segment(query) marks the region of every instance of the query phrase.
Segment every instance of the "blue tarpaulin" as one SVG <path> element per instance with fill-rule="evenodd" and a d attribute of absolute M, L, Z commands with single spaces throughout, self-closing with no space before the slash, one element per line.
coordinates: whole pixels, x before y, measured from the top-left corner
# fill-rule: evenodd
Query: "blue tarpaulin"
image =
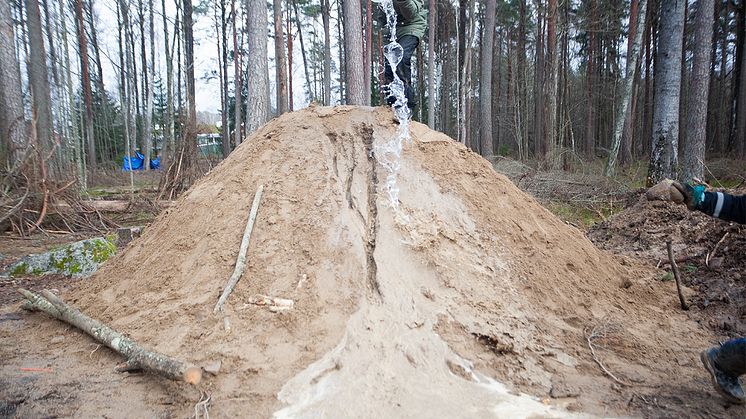
<path fill-rule="evenodd" d="M 142 170 L 144 162 L 144 157 L 141 153 L 137 152 L 135 156 L 129 158 L 125 156 L 123 161 L 122 171 L 138 170 Z M 150 161 L 150 169 L 156 169 L 160 168 L 160 156 Z"/>

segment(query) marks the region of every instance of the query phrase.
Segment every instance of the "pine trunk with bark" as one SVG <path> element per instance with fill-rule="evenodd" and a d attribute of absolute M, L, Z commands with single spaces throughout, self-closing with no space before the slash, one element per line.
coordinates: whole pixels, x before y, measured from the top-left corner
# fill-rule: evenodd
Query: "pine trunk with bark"
<path fill-rule="evenodd" d="M 361 30 L 362 26 L 361 5 L 360 0 L 346 0 L 343 2 L 344 12 L 344 42 L 346 70 L 345 69 L 346 98 L 348 104 L 357 105 L 368 105 L 371 98 L 365 98 L 363 57 L 363 42 Z"/>
<path fill-rule="evenodd" d="M 697 4 L 696 18 L 694 28 L 694 52 L 692 72 L 689 88 L 689 97 L 686 115 L 686 135 L 683 139 L 683 150 L 682 181 L 690 181 L 695 178 L 704 179 L 704 171 L 705 149 L 707 133 L 707 114 L 709 93 L 711 58 L 710 49 L 713 32 L 713 16 L 714 0 L 699 0 Z"/>
<path fill-rule="evenodd" d="M 276 95 L 277 111 L 278 115 L 282 115 L 288 111 L 288 77 L 286 64 L 287 60 L 285 51 L 283 25 L 282 0 L 273 0 L 274 32 L 276 83 Z"/>
<path fill-rule="evenodd" d="M 429 13 L 428 36 L 428 120 L 428 125 L 431 129 L 435 129 L 435 103 L 436 102 L 435 93 L 435 28 L 437 16 L 437 9 L 435 5 L 435 0 L 429 0 Z"/>
<path fill-rule="evenodd" d="M 323 70 L 323 101 L 324 105 L 329 106 L 331 105 L 331 53 L 330 20 L 330 0 L 321 0 L 322 8 L 322 17 L 324 32 L 324 47 Z"/>
<path fill-rule="evenodd" d="M 4 168 L 15 168 L 21 161 L 27 147 L 27 138 L 22 91 L 21 78 L 16 56 L 14 23 L 12 17 L 10 3 L 4 0 L 0 0 L 0 87 L 0 138 L 0 156 L 5 152 L 3 163 Z"/>
<path fill-rule="evenodd" d="M 83 9 L 82 0 L 75 0 L 76 23 L 78 34 L 78 44 L 79 44 L 82 85 L 85 110 L 85 123 L 88 159 L 88 166 L 94 173 L 97 169 L 96 145 L 95 138 L 93 114 L 93 104 L 91 88 L 91 81 L 89 68 L 87 42 L 87 37 L 85 31 L 85 22 L 83 16 Z"/>
<path fill-rule="evenodd" d="M 492 118 L 492 67 L 495 31 L 496 0 L 487 0 L 486 5 L 484 27 L 482 39 L 482 50 L 480 58 L 481 64 L 480 87 L 480 148 L 482 156 L 489 157 L 494 154 L 493 145 Z"/>
<path fill-rule="evenodd" d="M 25 0 L 27 16 L 28 37 L 30 53 L 28 63 L 29 84 L 32 97 L 31 107 L 33 112 L 32 117 L 34 122 L 36 144 L 40 147 L 41 153 L 44 157 L 54 148 L 50 89 L 46 56 L 46 49 L 44 43 L 38 0 Z M 40 165 L 46 163 L 39 161 Z M 46 166 L 51 169 L 51 165 Z"/>
<path fill-rule="evenodd" d="M 173 62 L 170 41 L 169 43 L 168 21 L 166 11 L 165 0 L 161 0 L 164 37 L 164 48 L 167 72 L 166 87 L 166 109 L 164 113 L 164 134 L 163 147 L 160 154 L 162 167 L 167 167 L 169 152 L 173 152 L 174 148 L 174 115 L 173 92 Z"/>
<path fill-rule="evenodd" d="M 267 55 L 267 40 L 268 36 L 266 4 L 262 1 L 250 0 L 247 6 L 247 20 L 246 35 L 248 39 L 247 47 L 248 67 L 247 87 L 248 92 L 247 123 L 246 134 L 249 135 L 255 131 L 268 120 L 269 112 L 269 93 Z"/>
<path fill-rule="evenodd" d="M 242 69 L 242 52 L 239 46 L 238 40 L 237 19 L 237 10 L 235 6 L 236 0 L 232 0 L 232 19 L 233 41 L 234 75 L 235 94 L 234 107 L 234 138 L 235 146 L 238 147 L 242 142 L 241 128 L 242 114 L 242 94 L 243 90 Z"/>

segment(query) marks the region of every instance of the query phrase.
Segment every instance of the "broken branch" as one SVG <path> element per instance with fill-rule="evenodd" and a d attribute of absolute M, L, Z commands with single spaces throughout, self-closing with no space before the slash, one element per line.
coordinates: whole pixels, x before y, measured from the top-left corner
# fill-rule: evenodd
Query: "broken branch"
<path fill-rule="evenodd" d="M 255 194 L 249 217 L 245 229 L 242 239 L 234 271 L 227 283 L 214 309 L 214 313 L 222 312 L 224 304 L 242 275 L 245 269 L 246 259 L 246 255 L 250 241 L 250 237 L 253 229 L 264 187 L 261 184 Z"/>
<path fill-rule="evenodd" d="M 186 382 L 190 384 L 198 384 L 201 379 L 201 368 L 188 365 L 181 361 L 156 352 L 146 350 L 136 342 L 102 323 L 87 316 L 78 310 L 70 306 L 57 296 L 48 290 L 41 291 L 41 295 L 23 289 L 18 289 L 19 293 L 25 297 L 27 301 L 21 308 L 33 311 L 42 311 L 85 332 L 95 339 L 126 358 L 126 370 L 139 369 L 151 371 L 173 380 Z"/>
<path fill-rule="evenodd" d="M 678 266 L 674 257 L 671 242 L 669 239 L 666 243 L 669 260 L 672 268 L 675 280 L 678 295 L 681 307 L 684 310 L 688 310 L 689 307 L 684 296 L 682 291 L 679 271 Z"/>
<path fill-rule="evenodd" d="M 719 247 L 728 236 L 730 232 L 726 232 L 721 239 L 717 242 L 712 251 L 706 255 L 705 262 L 706 265 L 709 269 L 709 264 L 710 262 L 714 257 Z"/>

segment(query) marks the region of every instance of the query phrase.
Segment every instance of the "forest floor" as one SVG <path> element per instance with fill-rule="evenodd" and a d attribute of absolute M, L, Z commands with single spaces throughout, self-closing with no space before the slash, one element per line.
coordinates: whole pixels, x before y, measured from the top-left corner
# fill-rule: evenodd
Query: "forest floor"
<path fill-rule="evenodd" d="M 109 214 L 120 226 L 150 225 L 145 233 L 91 279 L 80 280 L 58 277 L 0 279 L 0 417 L 79 416 L 186 416 L 195 414 L 195 403 L 208 392 L 213 398 L 210 414 L 217 416 L 300 416 L 330 408 L 309 395 L 325 394 L 342 416 L 372 416 L 383 411 L 395 416 L 440 412 L 441 416 L 558 417 L 582 412 L 595 416 L 690 417 L 745 417 L 744 407 L 728 405 L 716 394 L 697 354 L 719 340 L 746 335 L 746 237 L 741 226 L 721 222 L 668 203 L 645 201 L 636 172 L 610 182 L 587 168 L 585 172 L 539 172 L 509 159 L 498 159 L 493 166 L 555 214 L 551 215 L 470 153 L 422 127 L 414 126 L 415 143 L 405 149 L 400 200 L 412 217 L 405 229 L 381 205 L 378 210 L 378 288 L 354 282 L 369 270 L 358 219 L 372 216 L 366 184 L 372 177 L 362 140 L 368 127 L 379 123 L 372 136 L 389 135 L 396 127 L 385 117 L 340 109 L 330 113 L 322 108 L 285 117 L 255 134 L 254 147 L 241 147 L 173 207 L 158 214 L 156 199 L 157 173 L 139 176 L 137 204 L 121 214 Z M 111 368 L 122 359 L 71 327 L 19 308 L 15 287 L 56 289 L 79 307 L 157 349 L 201 363 L 222 359 L 222 372 L 197 390 L 146 374 L 117 374 Z M 211 313 L 211 301 L 230 273 L 249 199 L 242 191 L 262 182 L 269 187 L 257 224 L 254 257 L 232 299 L 233 334 L 227 337 Z M 0 268 L 27 254 L 96 234 L 64 236 L 0 237 Z M 666 264 L 665 241 L 673 243 L 692 309 L 681 312 Z M 246 305 L 252 294 L 261 292 L 295 299 L 294 313 L 275 315 Z M 92 180 L 91 196 L 116 200 L 127 188 L 129 176 L 113 173 Z M 293 141 L 297 130 L 309 130 L 310 145 Z M 743 171 L 724 160 L 716 174 Z M 596 360 L 615 373 L 623 385 L 602 372 Z M 739 178 L 720 178 L 728 187 L 738 186 Z M 592 338 L 596 359 L 590 355 L 588 338 Z"/>

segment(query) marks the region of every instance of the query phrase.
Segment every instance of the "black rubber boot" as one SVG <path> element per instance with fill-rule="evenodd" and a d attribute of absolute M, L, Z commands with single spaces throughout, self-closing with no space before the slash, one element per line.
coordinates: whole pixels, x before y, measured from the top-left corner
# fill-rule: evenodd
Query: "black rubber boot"
<path fill-rule="evenodd" d="M 699 355 L 704 366 L 711 375 L 714 387 L 720 393 L 729 401 L 733 403 L 740 404 L 746 403 L 746 395 L 739 382 L 738 376 L 743 374 L 746 361 L 742 352 L 746 347 L 746 340 L 740 339 L 741 340 L 727 342 L 720 347 L 714 347 L 704 351 Z"/>

